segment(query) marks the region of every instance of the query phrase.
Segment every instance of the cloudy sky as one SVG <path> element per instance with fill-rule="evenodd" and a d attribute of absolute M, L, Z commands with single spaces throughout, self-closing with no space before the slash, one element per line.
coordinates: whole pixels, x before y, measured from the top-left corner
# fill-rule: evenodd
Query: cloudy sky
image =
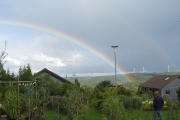
<path fill-rule="evenodd" d="M 180 7 L 180 0 L 167 1 L 163 0 L 137 0 L 133 1 L 123 0 L 31 0 L 27 1 L 23 0 L 0 0 L 0 45 L 1 51 L 4 47 L 4 42 L 7 41 L 7 51 L 8 55 L 6 58 L 5 70 L 9 68 L 9 71 L 17 73 L 20 66 L 30 64 L 32 69 L 33 73 L 45 68 L 46 68 L 64 77 L 66 75 L 71 76 L 75 71 L 77 76 L 88 75 L 114 74 L 114 51 L 111 47 L 113 44 L 119 46 L 116 51 L 116 58 L 118 70 L 118 73 L 135 71 L 138 72 L 142 72 L 144 66 L 145 72 L 167 72 L 169 67 L 169 71 L 180 71 Z"/>

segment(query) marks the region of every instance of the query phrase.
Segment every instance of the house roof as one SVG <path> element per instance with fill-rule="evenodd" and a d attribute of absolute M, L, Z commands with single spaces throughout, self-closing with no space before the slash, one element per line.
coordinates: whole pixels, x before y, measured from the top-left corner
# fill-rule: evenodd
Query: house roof
<path fill-rule="evenodd" d="M 60 76 L 49 70 L 45 68 L 36 73 L 37 74 L 47 73 L 56 78 L 63 82 L 67 83 L 71 83 L 71 82 Z"/>
<path fill-rule="evenodd" d="M 140 84 L 141 87 L 154 88 L 161 89 L 165 86 L 169 84 L 171 82 L 177 78 L 180 78 L 180 76 L 178 75 L 157 75 L 159 76 L 155 76 L 150 79 L 141 85 Z"/>

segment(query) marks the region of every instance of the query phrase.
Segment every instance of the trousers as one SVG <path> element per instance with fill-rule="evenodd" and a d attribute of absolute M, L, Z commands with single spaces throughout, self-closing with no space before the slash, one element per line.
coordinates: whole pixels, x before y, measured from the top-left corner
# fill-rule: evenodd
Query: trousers
<path fill-rule="evenodd" d="M 162 113 L 161 115 L 161 110 L 154 110 L 154 120 L 157 120 L 158 117 L 160 117 L 160 120 L 163 120 Z"/>

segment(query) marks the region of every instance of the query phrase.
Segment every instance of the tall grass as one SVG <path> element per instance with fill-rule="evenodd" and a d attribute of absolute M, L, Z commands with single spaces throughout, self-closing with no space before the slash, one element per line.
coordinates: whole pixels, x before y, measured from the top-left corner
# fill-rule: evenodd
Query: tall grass
<path fill-rule="evenodd" d="M 138 111 L 141 107 L 142 103 L 142 98 L 140 97 L 135 96 L 131 97 L 131 96 L 120 95 L 119 97 L 121 102 L 122 102 L 124 107 L 127 109 L 138 109 Z"/>

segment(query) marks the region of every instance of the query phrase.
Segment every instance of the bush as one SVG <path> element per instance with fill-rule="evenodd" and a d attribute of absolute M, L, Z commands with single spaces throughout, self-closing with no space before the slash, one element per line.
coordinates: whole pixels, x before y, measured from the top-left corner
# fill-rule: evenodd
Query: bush
<path fill-rule="evenodd" d="M 106 99 L 105 100 L 102 104 L 102 113 L 105 118 L 105 119 L 110 120 L 125 120 L 125 110 L 122 103 L 118 97 L 114 98 L 115 97 L 110 97 Z"/>
<path fill-rule="evenodd" d="M 130 89 L 123 87 L 125 86 L 121 86 L 116 89 L 118 89 L 117 92 L 118 90 L 117 94 L 120 95 L 133 96 L 134 95 L 134 91 Z"/>
<path fill-rule="evenodd" d="M 124 95 L 120 95 L 120 98 L 119 96 L 121 103 L 122 101 L 123 106 L 127 109 L 130 109 L 132 106 L 132 102 L 130 97 Z"/>
<path fill-rule="evenodd" d="M 178 108 L 178 101 L 173 100 L 169 97 L 166 95 L 163 96 L 164 101 L 168 102 L 167 103 L 168 109 L 173 110 Z"/>
<path fill-rule="evenodd" d="M 121 102 L 122 102 L 124 107 L 127 109 L 132 109 L 130 108 L 134 109 L 138 109 L 138 111 L 141 107 L 142 103 L 142 98 L 140 97 L 135 96 L 131 97 L 130 96 L 120 95 L 119 97 Z"/>
<path fill-rule="evenodd" d="M 153 105 L 153 101 L 151 100 L 147 101 L 149 100 L 144 101 L 142 102 L 142 106 L 143 110 L 149 111 L 153 111 L 154 110 Z M 164 104 L 162 109 L 165 110 L 169 109 L 168 108 L 167 103 L 168 102 L 164 101 Z"/>
<path fill-rule="evenodd" d="M 133 96 L 132 99 L 132 108 L 134 108 L 138 110 L 141 108 L 142 102 L 142 98 L 141 97 Z"/>
<path fill-rule="evenodd" d="M 145 101 L 143 101 L 142 104 L 142 109 L 147 111 L 151 111 L 154 110 L 153 105 L 153 101 L 151 100 L 152 101 L 147 100 Z"/>
<path fill-rule="evenodd" d="M 141 94 L 140 96 L 142 99 L 142 101 L 145 101 L 150 98 L 149 97 L 145 92 L 145 94 Z"/>

